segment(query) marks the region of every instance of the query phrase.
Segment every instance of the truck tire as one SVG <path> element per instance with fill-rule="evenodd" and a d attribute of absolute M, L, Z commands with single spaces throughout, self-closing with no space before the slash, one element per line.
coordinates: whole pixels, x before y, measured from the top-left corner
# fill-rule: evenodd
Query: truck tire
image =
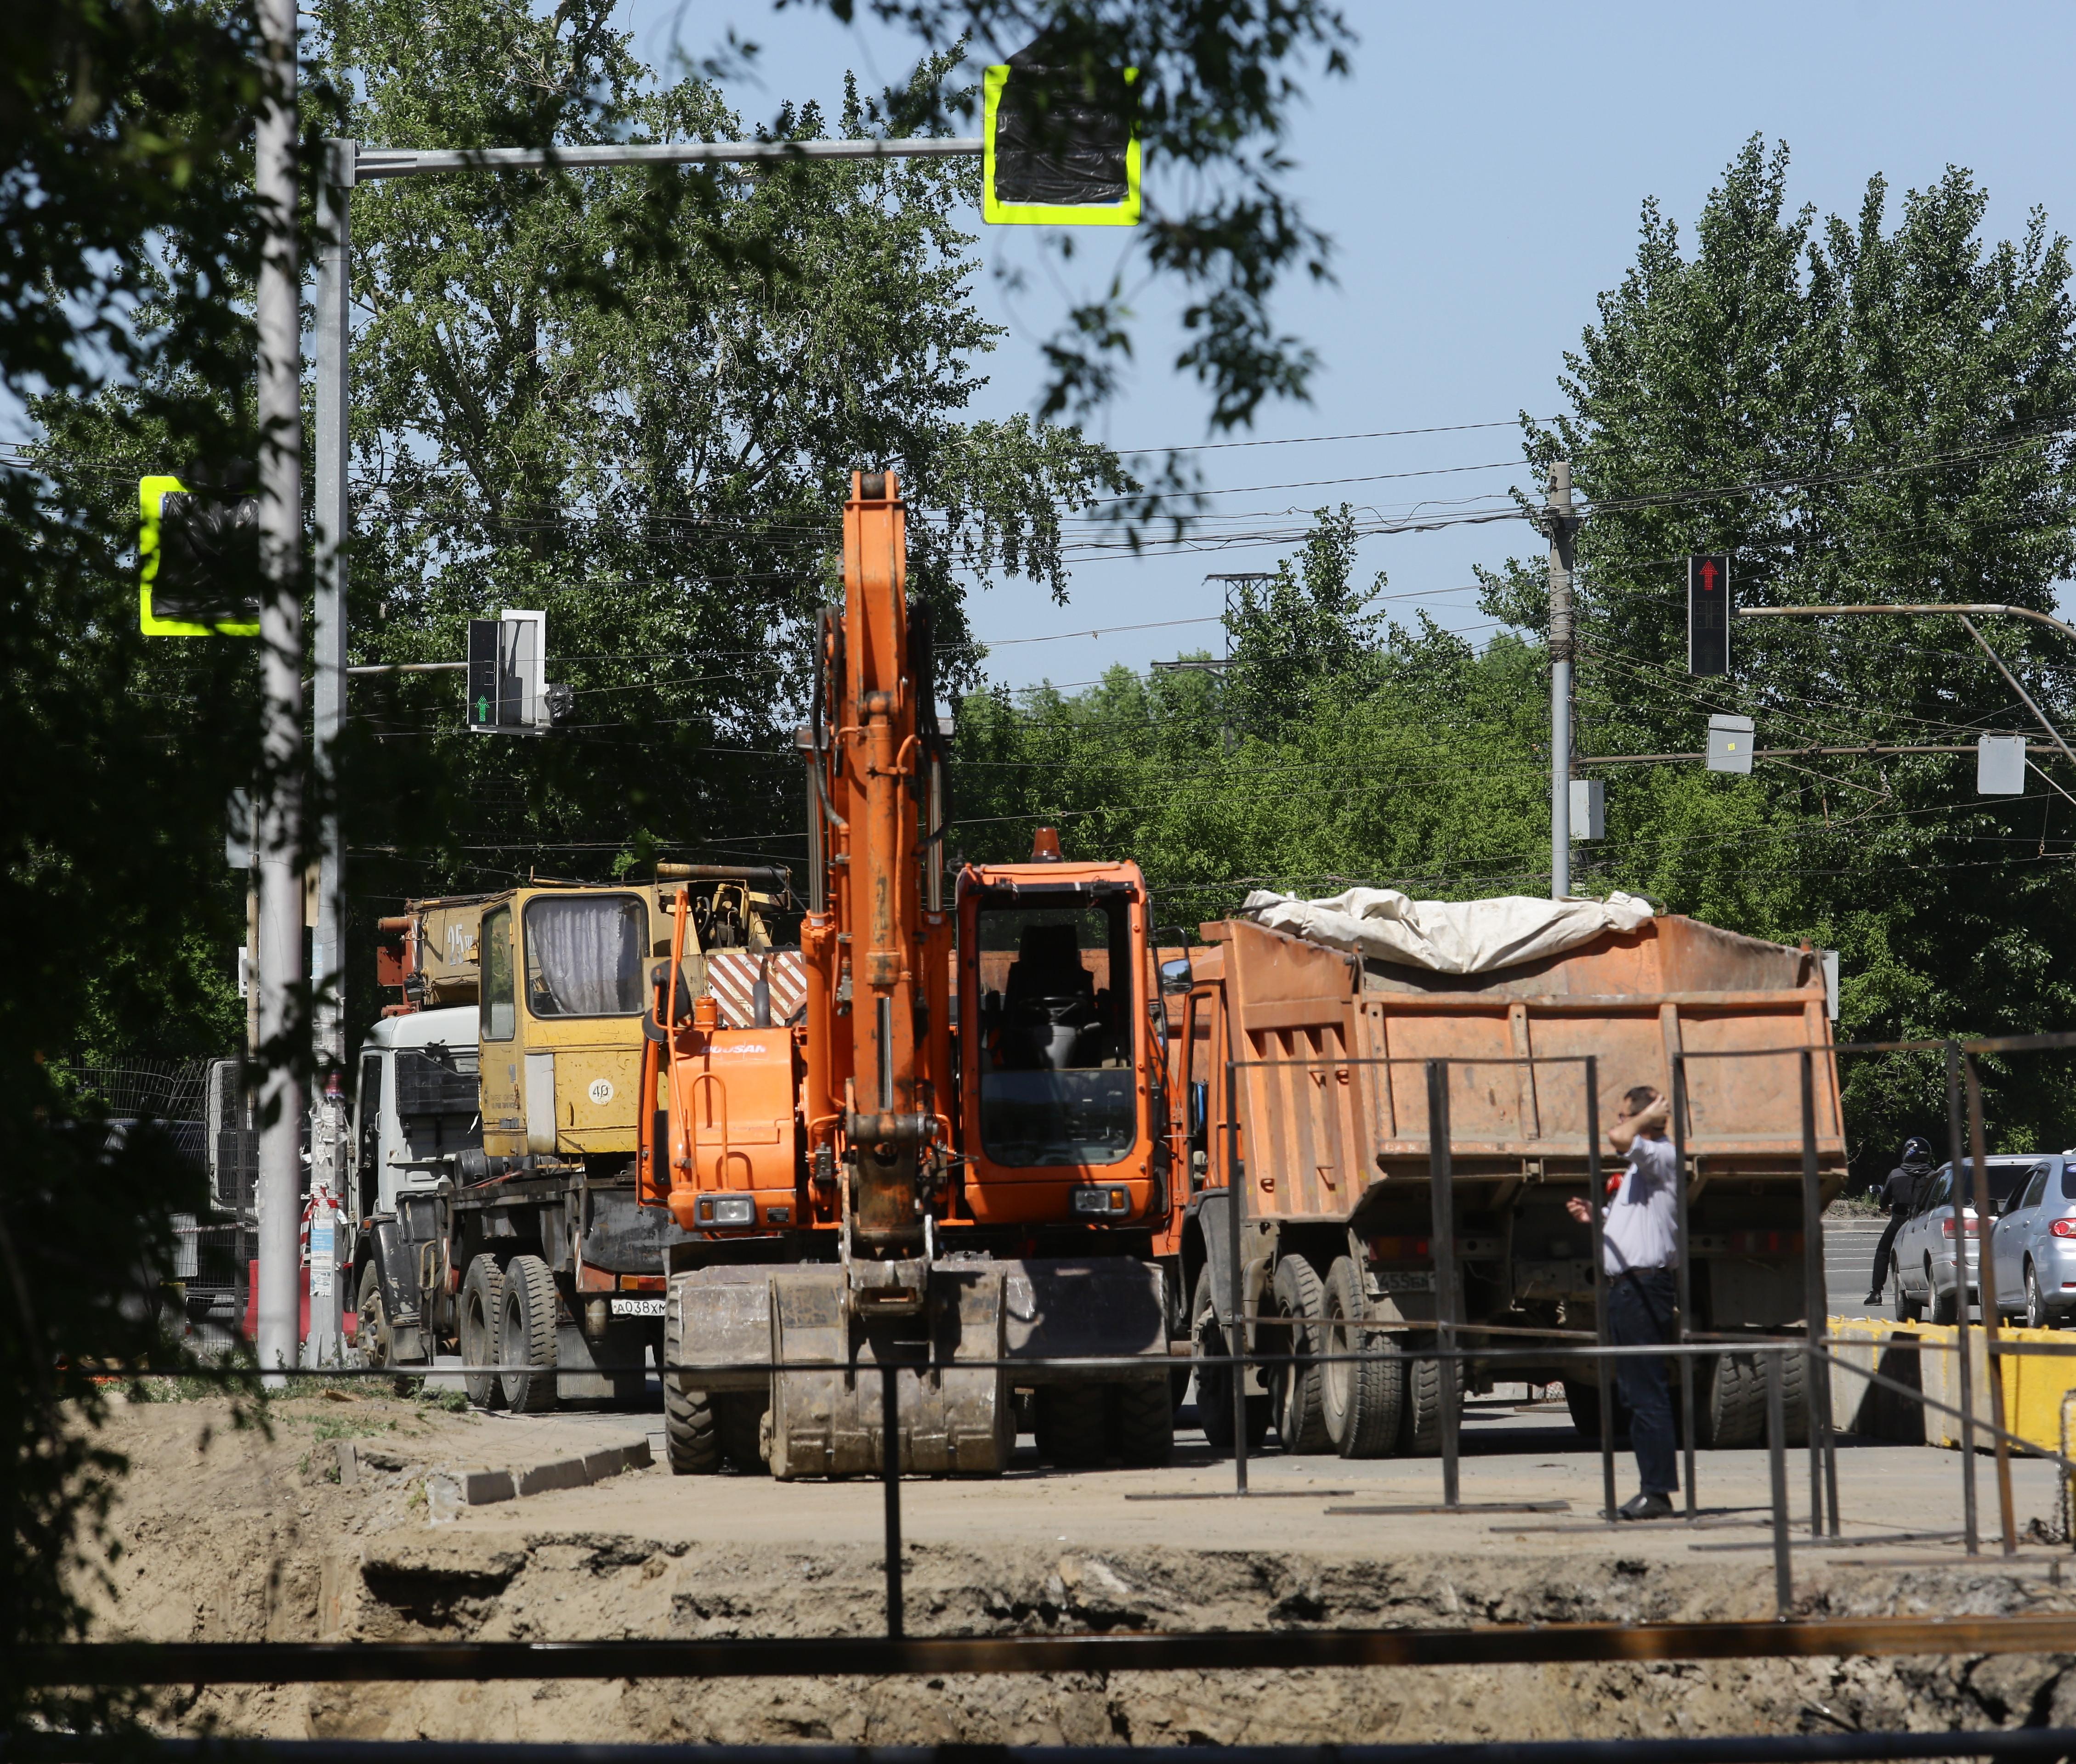
<path fill-rule="evenodd" d="M 1331 1446 L 1345 1458 L 1377 1458 L 1390 1453 L 1397 1437 L 1403 1396 L 1403 1364 L 1383 1337 L 1364 1326 L 1368 1305 L 1363 1273 L 1351 1256 L 1337 1257 L 1326 1280 L 1321 1343 L 1326 1355 L 1365 1355 L 1360 1361 L 1331 1360 L 1319 1367 L 1322 1419 Z"/>
<path fill-rule="evenodd" d="M 717 1418 L 712 1397 L 706 1392 L 679 1388 L 681 1374 L 666 1371 L 662 1373 L 666 1426 L 666 1456 L 673 1475 L 712 1475 L 720 1471 L 722 1451 Z M 666 1322 L 662 1364 L 668 1366 L 682 1363 L 682 1345 L 677 1305 L 666 1300 Z"/>
<path fill-rule="evenodd" d="M 1445 1371 L 1442 1363 L 1431 1359 L 1410 1359 L 1405 1363 L 1405 1388 L 1401 1412 L 1398 1445 L 1401 1455 L 1424 1456 L 1438 1455 L 1441 1450 L 1442 1407 L 1445 1390 L 1460 1410 L 1463 1390 L 1462 1361 L 1451 1361 Z"/>
<path fill-rule="evenodd" d="M 1324 1318 L 1324 1285 L 1308 1260 L 1293 1254 L 1278 1261 L 1272 1284 L 1273 1314 L 1280 1326 L 1264 1336 L 1271 1351 L 1301 1356 L 1270 1367 L 1270 1405 L 1282 1448 L 1292 1455 L 1318 1455 L 1331 1450 L 1322 1406 L 1322 1370 L 1316 1360 Z"/>
<path fill-rule="evenodd" d="M 513 1413 L 542 1413 L 556 1406 L 556 1380 L 558 1296 L 552 1272 L 538 1256 L 523 1255 L 513 1257 L 505 1268 L 498 1337 L 500 1359 L 509 1369 L 499 1376 L 506 1404 Z"/>
<path fill-rule="evenodd" d="M 1166 1378 L 1158 1382 L 1136 1381 L 1121 1383 L 1113 1387 L 1112 1417 L 1115 1455 L 1126 1467 L 1159 1467 L 1169 1465 L 1173 1457 L 1174 1408 Z"/>
<path fill-rule="evenodd" d="M 475 1369 L 499 1364 L 498 1336 L 502 1308 L 504 1276 L 493 1256 L 480 1253 L 468 1264 L 459 1296 L 459 1342 L 465 1392 L 471 1404 L 487 1409 L 500 1409 L 505 1405 L 501 1382 L 495 1373 Z"/>
<path fill-rule="evenodd" d="M 1040 1458 L 1064 1470 L 1100 1467 L 1107 1457 L 1106 1390 L 1101 1384 L 1040 1386 L 1036 1394 L 1036 1438 Z"/>
<path fill-rule="evenodd" d="M 737 1473 L 750 1476 L 767 1476 L 769 1468 L 762 1443 L 762 1426 L 770 1405 L 769 1393 L 735 1392 L 720 1394 L 712 1399 L 721 1453 Z"/>
<path fill-rule="evenodd" d="M 1766 1444 L 1767 1409 L 1764 1368 L 1755 1354 L 1724 1352 L 1707 1363 L 1708 1376 L 1696 1393 L 1697 1444 L 1704 1450 L 1751 1449 Z"/>
<path fill-rule="evenodd" d="M 1195 1369 L 1198 1420 L 1210 1446 L 1215 1453 L 1230 1453 L 1234 1449 L 1231 1368 L 1199 1363 Z M 1221 1356 L 1227 1352 L 1225 1332 L 1218 1318 L 1209 1266 L 1200 1270 L 1192 1300 L 1192 1343 L 1198 1355 Z M 1250 1454 L 1258 1451 L 1266 1436 L 1270 1410 L 1266 1397 L 1249 1396 L 1246 1401 L 1247 1448 Z"/>
<path fill-rule="evenodd" d="M 384 1368 L 396 1364 L 394 1342 L 382 1293 L 378 1265 L 372 1260 L 363 1265 L 357 1291 L 356 1343 L 363 1355 L 365 1365 Z"/>

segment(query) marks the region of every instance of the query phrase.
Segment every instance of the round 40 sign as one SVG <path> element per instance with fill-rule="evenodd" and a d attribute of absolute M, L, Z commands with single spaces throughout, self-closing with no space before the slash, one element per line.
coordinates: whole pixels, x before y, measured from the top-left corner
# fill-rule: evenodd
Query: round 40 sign
<path fill-rule="evenodd" d="M 590 1102 L 596 1106 L 604 1106 L 612 1101 L 615 1094 L 614 1086 L 609 1079 L 601 1077 L 593 1081 L 589 1086 L 588 1094 Z"/>

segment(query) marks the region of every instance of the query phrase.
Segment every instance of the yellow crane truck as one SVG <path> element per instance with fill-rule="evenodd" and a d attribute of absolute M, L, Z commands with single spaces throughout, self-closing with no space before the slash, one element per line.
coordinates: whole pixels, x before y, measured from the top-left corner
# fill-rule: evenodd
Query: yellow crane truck
<path fill-rule="evenodd" d="M 378 981 L 396 997 L 363 1049 L 352 1145 L 357 1341 L 371 1363 L 426 1367 L 438 1351 L 459 1351 L 472 1401 L 536 1412 L 565 1399 L 642 1400 L 645 1355 L 662 1343 L 666 1248 L 685 1235 L 660 1199 L 641 1188 L 636 1160 L 646 1006 L 669 968 L 674 928 L 669 907 L 687 883 L 692 903 L 679 982 L 691 995 L 712 991 L 723 1014 L 741 1026 L 789 1020 L 805 1003 L 787 874 L 758 866 L 658 865 L 654 881 L 614 885 L 538 883 L 489 894 L 416 901 L 378 927 Z"/>

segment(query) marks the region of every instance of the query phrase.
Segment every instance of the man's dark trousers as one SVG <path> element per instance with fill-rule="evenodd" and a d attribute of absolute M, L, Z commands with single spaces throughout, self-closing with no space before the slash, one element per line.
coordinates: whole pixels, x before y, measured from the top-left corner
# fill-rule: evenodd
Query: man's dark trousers
<path fill-rule="evenodd" d="M 1679 1489 L 1674 1421 L 1667 1361 L 1657 1356 L 1626 1355 L 1615 1358 L 1620 1394 L 1630 1413 L 1630 1429 L 1642 1492 L 1670 1494 Z M 1626 1272 L 1609 1281 L 1609 1330 L 1612 1343 L 1624 1346 L 1667 1343 L 1672 1338 L 1676 1304 L 1676 1277 L 1671 1268 Z"/>
<path fill-rule="evenodd" d="M 1889 1276 L 1891 1253 L 1908 1209 L 1900 1204 L 1892 1207 L 1876 1250 L 1868 1289 L 1870 1295 L 1880 1294 L 1887 1286 Z"/>

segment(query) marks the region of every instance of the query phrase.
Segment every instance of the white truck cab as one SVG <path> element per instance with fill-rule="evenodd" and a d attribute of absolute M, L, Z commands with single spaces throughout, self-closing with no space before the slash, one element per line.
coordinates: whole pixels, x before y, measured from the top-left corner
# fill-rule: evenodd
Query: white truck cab
<path fill-rule="evenodd" d="M 467 1005 L 384 1018 L 369 1032 L 360 1052 L 351 1157 L 357 1216 L 363 1222 L 397 1213 L 401 1195 L 435 1193 L 442 1177 L 451 1177 L 454 1154 L 482 1145 L 478 1089 L 478 1011 Z"/>

